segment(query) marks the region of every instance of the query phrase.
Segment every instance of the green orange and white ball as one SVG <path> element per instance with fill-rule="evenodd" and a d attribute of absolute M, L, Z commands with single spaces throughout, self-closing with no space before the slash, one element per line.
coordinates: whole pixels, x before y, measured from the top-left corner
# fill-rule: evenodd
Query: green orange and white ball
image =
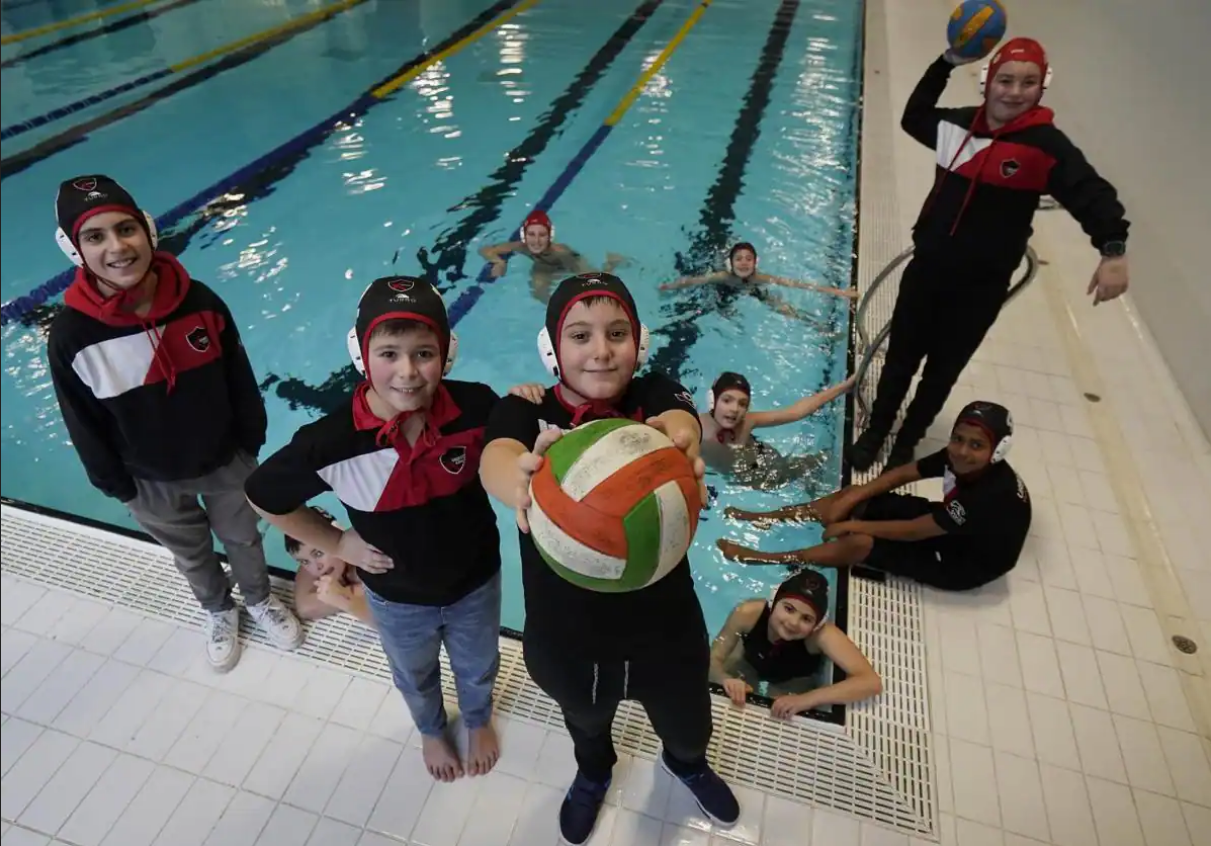
<path fill-rule="evenodd" d="M 696 530 L 701 503 L 698 485 L 689 460 L 664 433 L 646 424 L 624 419 L 609 419 L 590 422 L 562 435 L 547 451 L 545 463 L 531 479 L 528 518 L 531 536 L 542 558 L 557 574 L 580 587 L 603 592 L 624 592 L 642 589 L 662 579 L 684 559 Z"/>

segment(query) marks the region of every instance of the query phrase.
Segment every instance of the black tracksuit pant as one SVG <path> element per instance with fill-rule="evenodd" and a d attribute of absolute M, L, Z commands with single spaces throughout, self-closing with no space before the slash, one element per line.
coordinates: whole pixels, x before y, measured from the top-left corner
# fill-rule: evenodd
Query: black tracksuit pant
<path fill-rule="evenodd" d="M 526 666 L 534 682 L 560 705 L 574 745 L 574 753 L 580 772 L 596 783 L 608 782 L 617 758 L 610 730 L 618 706 L 623 699 L 637 700 L 644 708 L 664 748 L 669 766 L 677 775 L 687 775 L 706 765 L 706 751 L 713 730 L 708 679 L 710 655 L 708 641 L 674 644 L 658 644 L 629 660 L 597 661 L 577 655 L 568 645 L 526 637 L 523 644 Z"/>
<path fill-rule="evenodd" d="M 1008 293 L 1013 268 L 1006 272 L 966 271 L 923 255 L 913 257 L 903 273 L 891 323 L 890 339 L 867 430 L 885 438 L 890 432 L 916 372 L 924 358 L 924 371 L 897 437 L 897 446 L 915 447 L 942 408 L 958 378 L 995 321 Z"/>

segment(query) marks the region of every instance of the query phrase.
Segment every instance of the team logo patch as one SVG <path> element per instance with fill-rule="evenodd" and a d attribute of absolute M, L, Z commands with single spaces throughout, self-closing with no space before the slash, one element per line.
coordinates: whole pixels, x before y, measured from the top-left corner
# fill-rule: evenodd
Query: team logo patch
<path fill-rule="evenodd" d="M 387 284 L 390 289 L 399 293 L 408 293 L 413 289 L 415 284 L 412 280 L 402 279 L 395 279 L 388 282 Z"/>
<path fill-rule="evenodd" d="M 689 406 L 695 406 L 695 404 L 692 395 L 687 391 L 682 391 L 674 395 L 674 399 L 675 399 Z"/>
<path fill-rule="evenodd" d="M 204 353 L 209 350 L 212 342 L 208 331 L 203 327 L 200 326 L 190 331 L 185 337 L 190 347 L 200 353 Z"/>
<path fill-rule="evenodd" d="M 444 470 L 453 475 L 457 475 L 462 472 L 466 465 L 467 454 L 466 447 L 462 446 L 458 446 L 449 449 L 440 457 L 439 462 Z"/>
<path fill-rule="evenodd" d="M 961 503 L 956 500 L 952 500 L 946 507 L 948 513 L 957 525 L 962 526 L 966 520 L 966 515 L 965 510 Z"/>
<path fill-rule="evenodd" d="M 93 178 L 75 180 L 72 184 L 77 190 L 87 193 L 95 191 L 97 184 L 97 180 Z"/>
<path fill-rule="evenodd" d="M 1019 171 L 1021 167 L 1020 163 L 1012 159 L 1008 159 L 1001 162 L 1000 167 L 1000 173 L 1002 177 L 1007 179 L 1012 177 Z"/>

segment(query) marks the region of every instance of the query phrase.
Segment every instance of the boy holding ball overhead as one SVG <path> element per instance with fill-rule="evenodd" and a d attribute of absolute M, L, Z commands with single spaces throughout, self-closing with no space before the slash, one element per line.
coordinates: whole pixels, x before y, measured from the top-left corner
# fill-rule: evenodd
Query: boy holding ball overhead
<path fill-rule="evenodd" d="M 565 432 L 597 419 L 621 418 L 645 422 L 668 436 L 691 464 L 701 500 L 705 500 L 699 444 L 701 432 L 692 395 L 681 386 L 661 374 L 634 375 L 646 358 L 649 339 L 624 282 L 611 274 L 586 273 L 563 280 L 550 299 L 538 348 L 545 364 L 559 382 L 537 405 L 515 395 L 501 400 L 491 414 L 480 471 L 486 490 L 503 503 L 517 509 L 526 607 L 525 660 L 532 679 L 561 706 L 573 742 L 579 770 L 560 808 L 560 830 L 566 843 L 582 844 L 590 837 L 617 759 L 611 736 L 612 721 L 620 701 L 631 698 L 642 704 L 664 746 L 661 765 L 688 787 L 705 815 L 724 826 L 736 823 L 740 810 L 732 791 L 710 767 L 705 754 L 712 730 L 708 677 L 710 666 L 709 640 L 688 563 L 684 557 L 661 578 L 629 591 L 593 590 L 565 578 L 544 560 L 529 532 L 529 480 L 544 463 L 544 454 Z M 565 559 L 562 563 L 570 571 L 588 563 Z"/>
<path fill-rule="evenodd" d="M 996 319 L 1008 293 L 1013 274 L 1024 257 L 1041 196 L 1049 193 L 1079 222 L 1101 258 L 1088 289 L 1096 304 L 1118 298 L 1128 287 L 1126 244 L 1129 223 L 1113 186 L 1100 176 L 1054 121 L 1053 111 L 1039 105 L 1050 78 L 1049 62 L 1041 44 L 1029 38 L 1013 38 L 993 55 L 986 70 L 982 105 L 941 109 L 937 104 L 955 66 L 979 59 L 979 52 L 960 56 L 952 50 L 939 57 L 927 70 L 908 100 L 900 125 L 912 137 L 936 152 L 935 184 L 913 228 L 914 255 L 903 273 L 892 318 L 890 341 L 867 428 L 848 452 L 852 467 L 862 472 L 874 463 L 890 431 L 916 371 L 925 360 L 922 376 L 887 461 L 889 468 L 912 462 L 916 446 L 943 406 L 953 386 Z"/>

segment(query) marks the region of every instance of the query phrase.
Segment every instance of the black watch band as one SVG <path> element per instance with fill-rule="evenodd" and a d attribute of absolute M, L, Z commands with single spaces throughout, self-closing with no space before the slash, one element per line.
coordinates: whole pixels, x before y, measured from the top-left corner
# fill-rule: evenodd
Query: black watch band
<path fill-rule="evenodd" d="M 1126 254 L 1126 242 L 1119 240 L 1106 242 L 1101 248 L 1101 255 L 1107 258 L 1120 257 Z"/>

